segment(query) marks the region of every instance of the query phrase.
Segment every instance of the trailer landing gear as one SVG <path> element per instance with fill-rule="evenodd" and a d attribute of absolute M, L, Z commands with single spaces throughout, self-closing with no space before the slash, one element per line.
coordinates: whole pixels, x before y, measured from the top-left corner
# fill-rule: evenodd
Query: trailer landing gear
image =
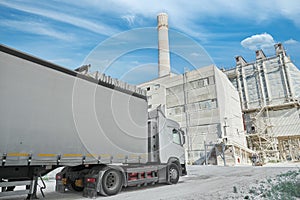
<path fill-rule="evenodd" d="M 34 176 L 31 180 L 17 179 L 13 180 L 9 180 L 5 182 L 1 182 L 0 185 L 1 188 L 2 186 L 2 190 L 0 194 L 0 197 L 2 197 L 14 195 L 24 195 L 28 194 L 26 199 L 32 200 L 30 199 L 38 199 L 37 194 L 38 178 L 40 177 L 43 186 L 40 187 L 42 196 L 45 197 L 43 192 L 42 190 L 46 188 L 46 186 L 41 176 Z M 16 186 L 23 186 L 26 188 L 23 190 L 14 190 Z"/>

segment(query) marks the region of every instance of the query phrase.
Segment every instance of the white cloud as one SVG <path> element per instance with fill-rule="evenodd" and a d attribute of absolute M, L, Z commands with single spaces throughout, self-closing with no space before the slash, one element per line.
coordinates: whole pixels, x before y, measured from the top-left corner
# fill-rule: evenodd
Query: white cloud
<path fill-rule="evenodd" d="M 98 33 L 109 36 L 120 31 L 113 28 L 109 22 L 100 19 L 99 13 L 105 13 L 109 15 L 117 16 L 126 21 L 131 26 L 137 23 L 141 26 L 143 26 L 139 18 L 143 18 L 154 20 L 159 12 L 167 12 L 170 17 L 170 27 L 184 32 L 198 39 L 203 40 L 213 37 L 212 33 L 207 32 L 205 26 L 201 25 L 201 21 L 205 23 L 208 18 L 220 19 L 225 17 L 234 19 L 238 18 L 242 20 L 249 20 L 255 23 L 263 23 L 283 16 L 300 26 L 300 1 L 288 0 L 283 1 L 279 0 L 249 1 L 227 0 L 194 1 L 178 0 L 175 2 L 171 0 L 107 0 L 86 0 L 70 1 L 62 0 L 59 5 L 65 4 L 64 8 L 51 9 L 47 9 L 39 4 L 17 3 L 10 1 L 1 1 L 0 4 L 27 12 L 39 15 L 70 24 Z M 81 17 L 76 17 L 76 11 L 81 10 L 84 4 L 84 11 L 88 10 L 89 15 L 85 18 Z M 71 8 L 79 8 L 74 12 Z M 57 11 L 57 9 L 58 9 L 64 12 Z"/>
<path fill-rule="evenodd" d="M 273 38 L 270 34 L 266 33 L 262 33 L 264 34 L 259 34 L 253 35 L 247 38 L 242 41 L 241 40 L 241 45 L 245 48 L 247 48 L 251 50 L 256 50 L 260 49 L 267 50 L 274 47 L 275 42 Z"/>
<path fill-rule="evenodd" d="M 195 52 L 194 52 L 189 55 L 196 57 L 200 56 L 200 54 Z"/>
<path fill-rule="evenodd" d="M 278 14 L 279 14 L 284 17 L 292 21 L 299 27 L 300 27 L 300 1 L 296 1 L 290 0 L 285 1 L 277 0 L 274 6 L 278 7 Z"/>
<path fill-rule="evenodd" d="M 23 21 L 5 20 L 1 20 L 0 22 L 0 26 L 3 26 L 15 29 L 16 30 L 33 34 L 38 35 L 50 36 L 50 37 L 58 39 L 68 41 L 70 41 L 74 40 L 74 36 L 70 34 L 66 34 L 66 33 L 55 30 L 50 27 L 45 25 L 45 24 L 32 21 Z"/>
<path fill-rule="evenodd" d="M 135 22 L 135 17 L 136 19 L 135 15 L 125 15 L 121 17 L 123 19 L 127 21 L 125 22 L 127 22 L 129 26 L 133 26 Z"/>
<path fill-rule="evenodd" d="M 119 30 L 113 29 L 109 24 L 107 25 L 98 21 L 96 23 L 90 20 L 83 19 L 82 17 L 77 17 L 60 12 L 52 11 L 49 9 L 45 9 L 38 7 L 19 4 L 14 3 L 6 1 L 1 1 L 0 4 L 1 5 L 26 12 L 45 17 L 58 21 L 66 23 L 97 33 L 104 35 L 108 35 L 108 36 L 113 34 L 119 32 Z"/>
<path fill-rule="evenodd" d="M 137 65 L 141 63 L 140 62 L 136 60 L 132 61 L 131 60 L 131 64 Z"/>
<path fill-rule="evenodd" d="M 298 41 L 293 39 L 290 39 L 286 41 L 285 40 L 284 44 L 290 44 L 288 45 L 295 44 L 299 44 L 299 42 Z"/>
<path fill-rule="evenodd" d="M 36 31 L 40 32 L 34 34 L 42 34 L 61 39 L 71 39 L 59 29 L 54 29 L 64 22 L 67 30 L 70 24 L 83 29 L 88 32 L 97 33 L 106 36 L 110 36 L 123 30 L 127 30 L 126 23 L 130 26 L 135 27 L 155 26 L 156 16 L 159 12 L 167 12 L 169 15 L 169 24 L 170 29 L 175 29 L 191 36 L 202 44 L 212 45 L 211 41 L 214 41 L 214 45 L 235 40 L 243 35 L 250 35 L 243 30 L 239 30 L 239 27 L 232 27 L 236 22 L 240 23 L 251 24 L 251 27 L 268 27 L 268 22 L 274 22 L 280 19 L 289 20 L 300 26 L 300 1 L 288 0 L 266 0 L 262 1 L 218 0 L 203 1 L 169 0 L 95 0 L 84 0 L 70 1 L 66 0 L 48 1 L 38 1 L 30 0 L 26 1 L 18 0 L 13 1 L 7 0 L 0 0 L 0 6 L 3 6 L 29 13 L 25 18 L 35 17 L 37 20 L 40 19 L 49 24 L 44 26 L 38 25 L 33 30 L 21 23 L 18 28 L 16 24 L 6 25 L 6 27 L 15 25 L 16 29 L 34 33 Z M 241 43 L 244 47 L 254 50 L 272 47 L 275 42 L 272 36 L 268 34 L 262 34 L 247 38 Z M 232 25 L 225 26 L 223 31 L 218 29 L 214 32 L 210 32 L 216 27 L 222 28 L 223 22 L 232 21 Z M 283 44 L 291 44 L 296 42 L 293 40 L 288 40 Z M 227 43 L 222 48 L 221 52 L 226 48 L 233 45 Z M 55 27 L 50 25 L 56 25 L 55 21 L 60 23 Z M 76 31 L 69 29 L 76 35 Z M 174 45 L 174 40 L 169 43 Z M 262 33 L 271 29 L 261 31 Z M 96 41 L 98 38 L 92 38 Z M 135 41 L 136 37 L 131 40 Z"/>
<path fill-rule="evenodd" d="M 103 0 L 99 1 L 93 0 L 83 0 L 79 1 L 70 1 L 74 4 L 79 5 L 79 4 L 87 6 L 87 9 L 96 10 L 102 12 L 113 13 L 116 17 L 118 14 L 120 18 L 125 19 L 130 24 L 138 20 L 138 16 L 153 20 L 155 20 L 156 16 L 159 12 L 167 12 L 170 17 L 170 27 L 181 31 L 201 40 L 205 40 L 213 37 L 211 33 L 207 33 L 206 28 L 201 22 L 205 23 L 207 19 L 223 19 L 224 17 L 233 19 L 248 20 L 255 24 L 258 23 L 263 23 L 284 17 L 292 21 L 300 26 L 300 1 L 288 0 L 283 1 L 279 0 L 249 1 L 231 0 L 232 1 L 224 0 L 196 1 L 176 0 L 176 3 L 172 0 L 120 0 Z"/>

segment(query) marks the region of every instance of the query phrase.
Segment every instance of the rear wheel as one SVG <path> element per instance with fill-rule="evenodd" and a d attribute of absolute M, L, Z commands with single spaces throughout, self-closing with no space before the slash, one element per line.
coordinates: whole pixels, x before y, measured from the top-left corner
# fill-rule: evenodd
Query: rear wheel
<path fill-rule="evenodd" d="M 179 180 L 179 169 L 177 165 L 173 163 L 172 162 L 169 166 L 168 164 L 167 177 L 167 183 L 170 184 L 177 184 Z"/>
<path fill-rule="evenodd" d="M 104 174 L 102 178 L 102 186 L 103 192 L 107 195 L 114 195 L 120 192 L 120 191 L 122 187 L 122 176 L 120 171 L 113 169 L 108 169 Z"/>

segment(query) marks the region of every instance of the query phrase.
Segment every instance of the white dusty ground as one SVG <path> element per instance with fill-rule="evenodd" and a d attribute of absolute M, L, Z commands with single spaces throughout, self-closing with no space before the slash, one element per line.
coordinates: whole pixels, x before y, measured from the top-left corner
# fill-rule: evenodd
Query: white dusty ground
<path fill-rule="evenodd" d="M 188 175 L 181 178 L 179 183 L 175 185 L 159 185 L 136 188 L 127 188 L 122 190 L 118 195 L 110 197 L 103 197 L 99 196 L 97 199 L 113 200 L 117 199 L 128 200 L 159 200 L 164 199 L 173 200 L 190 199 L 188 200 L 197 199 L 202 199 L 206 200 L 217 199 L 243 199 L 243 194 L 240 192 L 247 191 L 252 186 L 267 178 L 274 177 L 279 174 L 291 170 L 296 170 L 300 168 L 300 163 L 291 163 L 269 164 L 262 167 L 242 166 L 233 167 L 213 166 L 188 166 Z M 47 188 L 45 192 L 46 196 L 45 199 L 52 199 L 79 200 L 83 199 L 82 194 L 69 191 L 63 194 L 61 194 L 54 192 L 55 182 L 54 180 L 46 180 Z M 24 199 L 24 196 L 19 196 L 17 197 L 11 197 L 5 199 L 16 200 Z M 233 191 L 234 185 L 237 189 L 238 193 L 234 193 Z M 39 198 L 43 199 L 40 193 L 38 193 Z"/>

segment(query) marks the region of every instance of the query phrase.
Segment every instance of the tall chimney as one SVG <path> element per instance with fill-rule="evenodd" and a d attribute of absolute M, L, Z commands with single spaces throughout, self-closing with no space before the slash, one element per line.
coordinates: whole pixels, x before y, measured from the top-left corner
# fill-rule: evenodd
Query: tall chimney
<path fill-rule="evenodd" d="M 157 25 L 158 33 L 158 49 L 159 51 L 158 60 L 159 58 L 158 63 L 159 77 L 165 76 L 170 74 L 170 59 L 169 48 L 168 29 L 168 15 L 165 13 L 159 13 L 157 17 L 158 27 Z"/>

